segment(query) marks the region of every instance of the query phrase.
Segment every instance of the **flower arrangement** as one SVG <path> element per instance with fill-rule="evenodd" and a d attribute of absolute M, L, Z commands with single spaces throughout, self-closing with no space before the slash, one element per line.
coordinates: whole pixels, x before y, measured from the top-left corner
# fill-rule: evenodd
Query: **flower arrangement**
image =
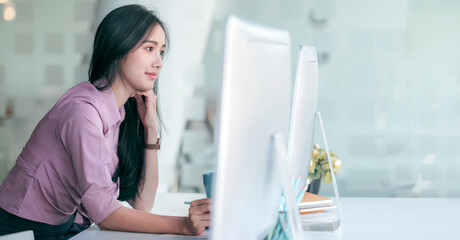
<path fill-rule="evenodd" d="M 309 169 L 308 182 L 312 182 L 314 180 L 321 178 L 321 181 L 327 184 L 332 183 L 332 178 L 331 174 L 327 155 L 326 150 L 320 148 L 318 144 L 314 144 Z M 331 151 L 330 150 L 330 154 L 332 161 L 333 165 L 334 173 L 337 174 L 341 173 L 342 169 L 341 165 L 342 165 L 338 155 Z"/>

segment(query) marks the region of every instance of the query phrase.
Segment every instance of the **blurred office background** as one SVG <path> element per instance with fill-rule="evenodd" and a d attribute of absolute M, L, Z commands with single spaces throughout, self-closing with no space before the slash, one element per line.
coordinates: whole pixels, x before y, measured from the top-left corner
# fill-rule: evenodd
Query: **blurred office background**
<path fill-rule="evenodd" d="M 150 8 L 155 7 L 170 28 L 171 46 L 160 80 L 160 102 L 167 129 L 163 137 L 160 159 L 160 192 L 179 191 L 184 192 L 203 191 L 201 173 L 212 169 L 214 158 L 213 139 L 216 104 L 221 76 L 224 26 L 225 18 L 228 14 L 288 29 L 291 35 L 292 47 L 292 77 L 294 79 L 298 45 L 316 45 L 319 57 L 319 108 L 322 114 L 330 147 L 342 158 L 343 172 L 337 178 L 341 196 L 420 197 L 460 197 L 460 67 L 460 2 L 453 0 L 248 0 L 171 0 L 167 1 L 53 0 L 0 0 L 0 182 L 4 180 L 8 172 L 37 123 L 67 89 L 80 82 L 87 80 L 86 74 L 95 29 L 105 15 L 118 6 L 130 3 L 140 3 Z M 314 140 L 322 145 L 321 135 L 318 130 Z M 329 186 L 323 186 L 325 194 L 332 192 Z"/>

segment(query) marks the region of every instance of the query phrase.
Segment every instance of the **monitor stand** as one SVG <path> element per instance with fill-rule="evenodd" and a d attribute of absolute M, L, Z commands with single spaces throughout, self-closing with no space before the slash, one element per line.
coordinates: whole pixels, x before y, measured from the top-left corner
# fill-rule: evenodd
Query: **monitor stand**
<path fill-rule="evenodd" d="M 308 214 L 301 216 L 293 195 L 292 185 L 289 177 L 287 165 L 287 152 L 281 134 L 277 133 L 272 135 L 272 145 L 274 162 L 278 165 L 279 172 L 281 179 L 283 190 L 283 194 L 286 202 L 285 207 L 286 220 L 288 228 L 283 231 L 290 236 L 286 239 L 296 240 L 300 239 L 304 239 L 303 231 L 335 231 L 341 226 L 341 215 L 342 215 L 340 199 L 335 175 L 331 158 L 328 144 L 320 112 L 316 112 L 316 116 L 318 119 L 320 124 L 322 135 L 328 158 L 329 167 L 331 172 L 332 181 L 334 189 L 335 197 L 334 201 L 337 206 L 336 211 L 328 211 L 318 214 Z M 265 239 L 273 239 L 270 236 Z"/>
<path fill-rule="evenodd" d="M 340 227 L 341 223 L 341 219 L 342 213 L 337 184 L 329 149 L 327 140 L 320 112 L 316 112 L 316 117 L 318 118 L 320 125 L 323 139 L 326 150 L 334 189 L 335 197 L 335 204 L 337 205 L 337 209 L 334 211 L 328 211 L 323 213 L 315 214 L 306 214 L 301 216 L 301 220 L 302 226 L 304 231 L 336 231 Z"/>
<path fill-rule="evenodd" d="M 304 239 L 303 234 L 299 211 L 295 200 L 292 186 L 288 171 L 287 151 L 281 134 L 278 133 L 273 135 L 273 153 L 275 160 L 275 162 L 278 166 L 279 172 L 281 179 L 284 197 L 286 202 L 285 205 L 285 213 L 287 225 L 287 229 L 284 230 L 285 234 L 287 234 L 291 237 L 285 239 L 299 240 Z M 279 217 L 281 218 L 281 214 Z"/>

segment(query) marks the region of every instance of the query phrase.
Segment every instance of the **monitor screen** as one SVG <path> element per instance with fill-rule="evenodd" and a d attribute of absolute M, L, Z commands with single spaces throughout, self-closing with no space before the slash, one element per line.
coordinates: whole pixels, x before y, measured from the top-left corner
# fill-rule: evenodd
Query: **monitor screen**
<path fill-rule="evenodd" d="M 286 147 L 289 132 L 291 101 L 290 56 L 290 37 L 287 31 L 242 20 L 232 16 L 227 19 L 226 25 L 223 75 L 216 134 L 217 154 L 216 170 L 213 189 L 213 206 L 211 224 L 211 239 L 263 239 L 275 225 L 277 220 L 281 190 L 281 180 L 272 155 L 273 150 L 272 141 L 273 134 L 280 133 Z"/>
<path fill-rule="evenodd" d="M 294 196 L 298 196 L 300 191 L 304 191 L 303 187 L 307 179 L 310 162 L 313 146 L 313 141 L 315 121 L 315 115 L 317 111 L 318 85 L 318 65 L 316 49 L 310 46 L 300 46 L 298 58 L 291 114 L 291 120 L 288 145 L 287 150 L 289 166 L 288 165 L 289 172 L 292 178 L 299 183 L 294 191 Z"/>

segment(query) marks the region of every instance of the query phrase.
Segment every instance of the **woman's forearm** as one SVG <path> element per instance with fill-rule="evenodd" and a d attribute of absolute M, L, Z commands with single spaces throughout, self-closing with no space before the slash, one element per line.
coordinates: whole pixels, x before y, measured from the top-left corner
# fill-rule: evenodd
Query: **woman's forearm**
<path fill-rule="evenodd" d="M 139 184 L 139 196 L 136 197 L 133 202 L 133 207 L 136 209 L 148 212 L 153 208 L 154 202 L 158 186 L 159 179 L 158 176 L 158 150 L 152 149 L 145 149 L 144 170 L 142 174 L 143 180 Z M 148 144 L 155 143 L 158 135 L 156 130 L 152 130 L 146 129 L 146 141 Z"/>
<path fill-rule="evenodd" d="M 191 234 L 192 234 L 186 227 L 186 217 L 164 216 L 124 207 L 120 207 L 101 222 L 98 225 L 100 229 L 105 230 L 127 231 L 132 232 L 159 233 Z"/>

